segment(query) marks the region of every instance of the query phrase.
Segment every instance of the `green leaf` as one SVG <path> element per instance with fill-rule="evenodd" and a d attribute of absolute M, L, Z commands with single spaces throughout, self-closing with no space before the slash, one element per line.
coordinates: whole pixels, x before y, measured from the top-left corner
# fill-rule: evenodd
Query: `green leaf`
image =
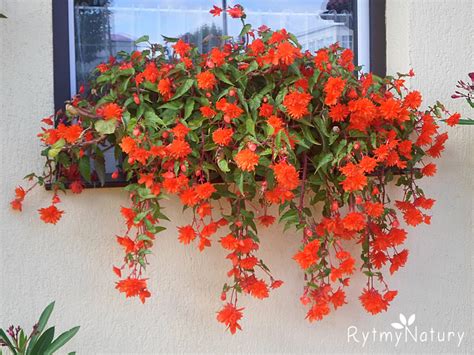
<path fill-rule="evenodd" d="M 179 87 L 175 94 L 171 99 L 172 100 L 174 100 L 180 97 L 186 93 L 193 85 L 194 81 L 194 79 L 187 79 L 184 83 L 184 84 Z"/>
<path fill-rule="evenodd" d="M 242 29 L 240 33 L 239 32 L 239 37 L 241 37 L 247 34 L 251 29 L 251 24 L 246 24 Z"/>
<path fill-rule="evenodd" d="M 249 117 L 246 121 L 246 129 L 247 133 L 252 134 L 250 135 L 255 136 L 255 123 L 252 118 Z"/>
<path fill-rule="evenodd" d="M 48 151 L 48 157 L 53 158 L 55 158 L 61 151 L 64 146 L 65 146 L 66 142 L 64 139 L 60 139 L 51 146 L 51 147 Z"/>
<path fill-rule="evenodd" d="M 332 153 L 327 153 L 321 157 L 317 160 L 318 162 L 318 164 L 315 171 L 316 172 L 321 168 L 333 160 L 334 157 Z"/>
<path fill-rule="evenodd" d="M 56 351 L 68 342 L 78 331 L 80 327 L 78 326 L 77 326 L 63 333 L 55 340 L 53 342 L 46 350 L 45 353 L 47 355 L 54 353 Z"/>
<path fill-rule="evenodd" d="M 228 166 L 228 162 L 225 160 L 223 159 L 218 161 L 218 165 L 221 171 L 225 172 L 229 172 L 230 170 Z"/>
<path fill-rule="evenodd" d="M 0 339 L 2 339 L 7 345 L 11 352 L 15 355 L 17 354 L 17 353 L 14 346 L 13 345 L 6 334 L 3 329 L 0 329 Z"/>
<path fill-rule="evenodd" d="M 296 209 L 290 209 L 284 213 L 280 218 L 279 221 L 282 222 L 290 222 L 297 223 L 298 213 Z"/>
<path fill-rule="evenodd" d="M 31 348 L 31 353 L 32 355 L 39 354 L 44 354 L 46 349 L 50 346 L 54 338 L 55 327 L 50 327 L 52 328 L 47 329 L 39 338 L 34 347 Z"/>
<path fill-rule="evenodd" d="M 116 126 L 116 119 L 112 119 L 110 120 L 99 120 L 95 122 L 94 126 L 96 130 L 97 131 L 102 134 L 111 134 L 115 132 Z"/>
<path fill-rule="evenodd" d="M 53 301 L 44 309 L 39 319 L 38 323 L 37 332 L 40 333 L 44 330 L 52 312 L 54 308 L 55 302 Z"/>
<path fill-rule="evenodd" d="M 163 120 L 152 110 L 147 110 L 144 115 L 146 123 L 151 126 L 155 128 L 156 128 L 159 126 L 163 126 L 164 124 Z"/>
<path fill-rule="evenodd" d="M 162 35 L 163 40 L 166 42 L 173 43 L 178 42 L 179 38 L 169 37 Z"/>
<path fill-rule="evenodd" d="M 90 160 L 89 156 L 83 156 L 79 161 L 79 170 L 81 175 L 87 182 L 91 182 L 91 175 Z"/>
<path fill-rule="evenodd" d="M 221 81 L 232 86 L 234 86 L 234 85 L 226 76 L 220 69 L 215 69 L 214 72 L 215 76 Z"/>
<path fill-rule="evenodd" d="M 176 101 L 174 102 L 169 102 L 164 104 L 160 106 L 159 105 L 159 109 L 166 109 L 177 110 L 181 108 L 183 104 L 181 101 Z"/>
<path fill-rule="evenodd" d="M 145 36 L 142 36 L 135 40 L 134 43 L 137 44 L 145 42 L 148 42 L 149 40 L 149 36 L 147 35 L 143 35 Z"/>
<path fill-rule="evenodd" d="M 192 98 L 188 98 L 186 101 L 185 108 L 184 119 L 186 120 L 192 113 L 194 108 L 195 102 Z"/>

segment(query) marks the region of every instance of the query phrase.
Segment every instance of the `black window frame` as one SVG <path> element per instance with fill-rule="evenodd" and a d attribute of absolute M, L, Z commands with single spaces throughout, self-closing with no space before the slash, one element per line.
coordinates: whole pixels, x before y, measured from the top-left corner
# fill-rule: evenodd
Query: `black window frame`
<path fill-rule="evenodd" d="M 64 102 L 71 99 L 70 53 L 69 1 L 65 0 L 52 0 L 53 49 L 54 83 L 54 107 L 56 112 L 64 108 Z M 386 23 L 385 18 L 386 4 L 386 0 L 369 0 L 369 49 L 370 71 L 377 75 L 382 77 L 386 75 Z M 86 187 L 122 187 L 128 185 L 124 177 L 114 180 L 107 176 L 105 184 L 96 183 L 86 184 Z M 352 5 L 354 16 L 354 28 L 358 29 L 357 6 L 357 0 L 352 0 Z M 358 31 L 354 30 L 354 48 L 355 60 L 357 63 L 358 45 Z"/>

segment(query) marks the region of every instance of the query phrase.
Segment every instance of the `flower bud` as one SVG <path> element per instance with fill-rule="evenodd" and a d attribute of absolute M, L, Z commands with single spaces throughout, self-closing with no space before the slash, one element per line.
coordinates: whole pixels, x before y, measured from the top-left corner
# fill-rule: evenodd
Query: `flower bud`
<path fill-rule="evenodd" d="M 255 143 L 249 142 L 247 146 L 249 147 L 247 148 L 253 152 L 255 151 L 257 147 Z"/>
<path fill-rule="evenodd" d="M 111 175 L 112 179 L 117 179 L 119 175 L 119 174 L 118 170 L 115 170 Z"/>

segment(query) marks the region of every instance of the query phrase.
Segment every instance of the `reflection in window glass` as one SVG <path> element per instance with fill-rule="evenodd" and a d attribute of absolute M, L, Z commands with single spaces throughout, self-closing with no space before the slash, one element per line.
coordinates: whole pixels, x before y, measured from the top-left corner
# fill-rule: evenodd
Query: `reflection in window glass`
<path fill-rule="evenodd" d="M 87 81 L 87 76 L 96 65 L 120 51 L 132 51 L 138 48 L 133 41 L 144 34 L 149 35 L 152 43 L 163 43 L 162 35 L 173 37 L 181 37 L 197 46 L 203 53 L 218 44 L 218 36 L 224 35 L 237 36 L 241 29 L 241 22 L 226 16 L 214 17 L 208 12 L 214 3 L 222 7 L 233 6 L 238 3 L 244 7 L 247 15 L 247 22 L 256 26 L 265 25 L 273 29 L 285 28 L 296 35 L 304 50 L 314 50 L 338 42 L 345 47 L 353 49 L 354 37 L 353 29 L 352 0 L 263 0 L 257 1 L 251 0 L 90 0 L 74 0 L 75 28 L 76 82 L 78 87 Z"/>

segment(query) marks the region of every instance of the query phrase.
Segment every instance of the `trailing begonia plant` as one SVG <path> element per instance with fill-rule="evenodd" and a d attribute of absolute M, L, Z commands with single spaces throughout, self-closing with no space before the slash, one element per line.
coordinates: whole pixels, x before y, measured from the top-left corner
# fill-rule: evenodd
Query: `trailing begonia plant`
<path fill-rule="evenodd" d="M 427 212 L 434 203 L 417 184 L 419 179 L 436 174 L 436 165 L 428 160 L 439 156 L 449 135 L 439 132 L 437 121 L 450 113 L 439 103 L 421 110 L 422 96 L 418 91 L 408 91 L 404 82 L 414 72 L 381 78 L 353 66 L 353 52 L 336 44 L 313 53 L 302 50 L 295 36 L 283 29 L 274 31 L 265 26 L 254 29 L 245 22 L 245 9 L 237 5 L 226 10 L 230 16 L 242 20 L 243 28 L 237 40 L 223 36 L 221 45 L 204 54 L 181 39 L 165 38 L 172 48 L 171 55 L 166 45 L 151 44 L 148 50 L 123 53 L 98 66 L 87 90 L 82 89 L 66 106 L 66 111 L 42 120 L 46 126 L 39 135 L 45 147 L 42 153 L 46 160 L 44 173 L 27 175 L 34 185 L 50 184 L 53 191 L 52 205 L 38 209 L 43 222 L 56 224 L 63 214 L 58 193 L 69 187 L 73 193 L 80 193 L 86 183 L 95 177 L 104 180 L 104 149 L 113 148 L 122 162 L 114 177 L 120 172 L 126 176 L 130 205 L 121 208 L 127 231 L 116 239 L 125 254 L 122 264 L 113 268 L 119 279 L 115 287 L 127 297 L 138 297 L 143 303 L 150 295 L 148 279 L 144 274 L 156 235 L 165 229 L 159 224 L 164 218 L 161 201 L 165 195 L 178 195 L 183 206 L 191 210 L 193 216 L 189 223 L 178 227 L 178 241 L 183 244 L 195 244 L 201 252 L 215 242 L 228 252 L 229 267 L 221 295 L 224 304 L 216 318 L 234 334 L 239 328 L 243 309 L 238 306 L 238 297 L 245 293 L 262 300 L 282 284 L 258 255 L 260 229 L 273 224 L 277 218 L 269 212 L 269 206 L 278 205 L 279 221 L 286 229 L 295 228 L 301 236 L 301 246 L 292 257 L 305 273 L 301 303 L 308 307 L 308 321 L 319 320 L 346 303 L 345 289 L 356 269 L 368 278 L 358 299 L 371 315 L 385 311 L 398 293 L 386 284 L 385 271 L 393 274 L 407 263 L 408 251 L 404 246 L 407 235 L 400 218 L 410 227 L 431 221 Z M 11 207 L 20 211 L 25 194 L 32 189 L 18 187 Z M 391 184 L 396 185 L 399 200 L 392 199 L 387 188 Z M 349 251 L 356 242 L 361 265 Z M 460 117 L 456 113 L 446 120 L 448 124 L 454 125 Z M 215 6 L 210 12 L 218 17 L 223 10 Z"/>

